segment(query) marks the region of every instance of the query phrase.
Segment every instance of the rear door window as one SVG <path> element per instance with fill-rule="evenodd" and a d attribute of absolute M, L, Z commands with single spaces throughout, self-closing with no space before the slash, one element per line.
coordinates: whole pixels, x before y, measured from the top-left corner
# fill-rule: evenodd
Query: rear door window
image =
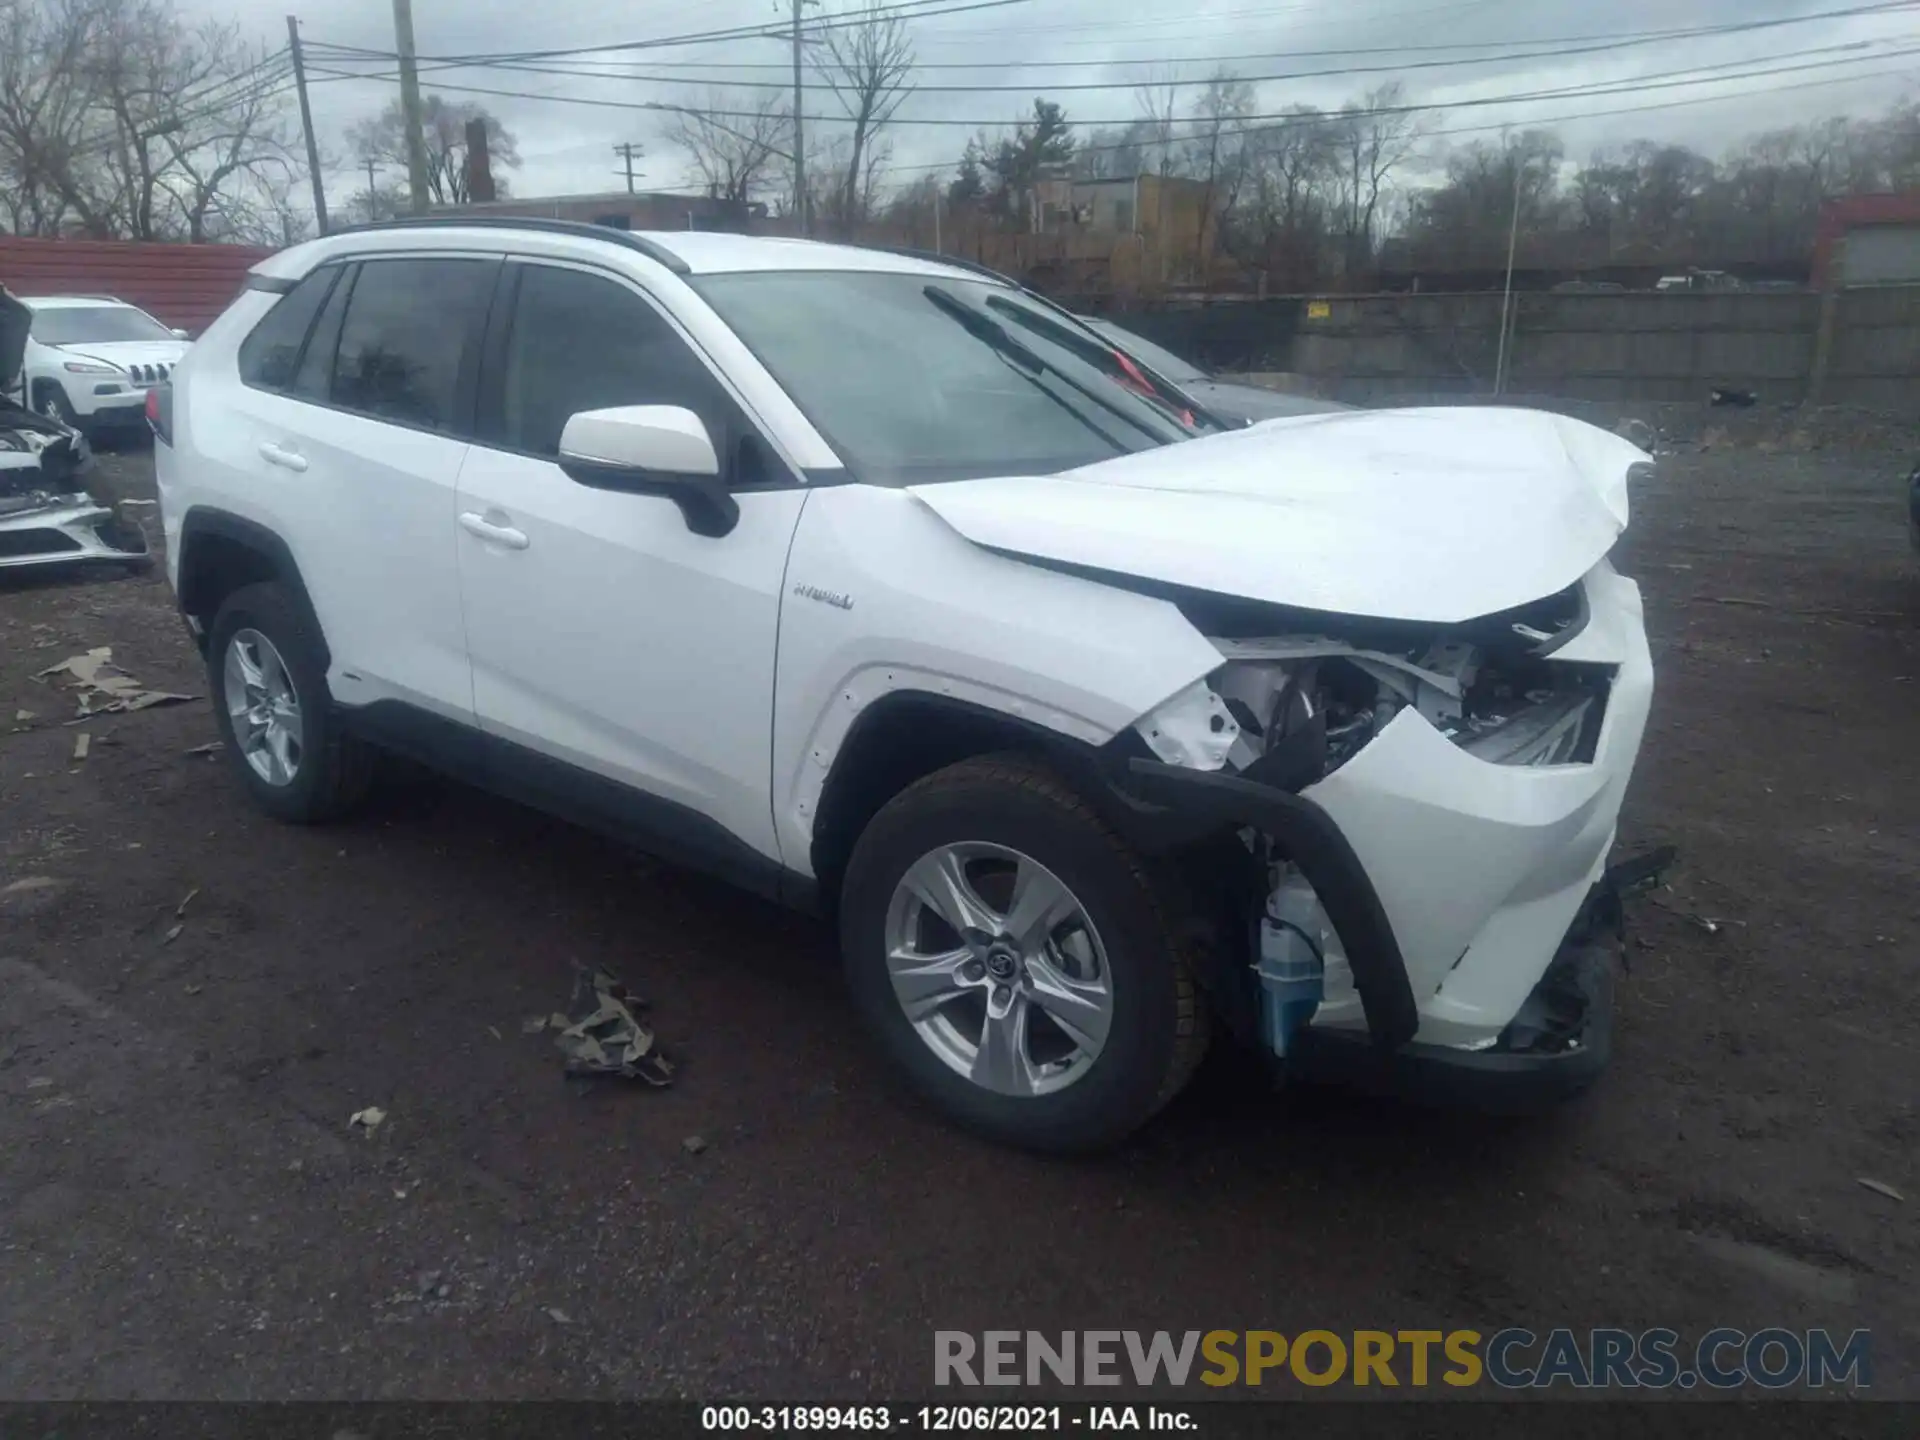
<path fill-rule="evenodd" d="M 332 375 L 331 404 L 381 419 L 440 432 L 463 433 L 469 425 L 458 409 L 473 365 L 478 331 L 500 262 L 488 259 L 375 259 L 362 263 L 346 305 Z"/>

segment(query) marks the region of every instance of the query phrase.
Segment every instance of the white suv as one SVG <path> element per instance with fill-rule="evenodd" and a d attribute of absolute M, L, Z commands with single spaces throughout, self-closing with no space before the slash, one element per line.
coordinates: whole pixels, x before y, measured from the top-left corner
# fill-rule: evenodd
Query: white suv
<path fill-rule="evenodd" d="M 1611 978 L 1596 924 L 1614 909 L 1606 859 L 1647 714 L 1652 681 L 1637 589 L 1608 565 L 1642 452 L 1606 432 L 1544 412 L 1464 409 L 1331 414 L 1228 430 L 1180 393 L 1156 388 L 1069 315 L 1002 281 L 913 256 L 725 234 L 631 235 L 556 222 L 440 220 L 343 232 L 272 256 L 151 404 L 170 575 L 208 666 L 235 773 L 268 812 L 307 823 L 348 810 L 388 748 L 728 877 L 767 896 L 836 916 L 852 995 L 883 1046 L 934 1103 L 980 1132 L 1037 1149 L 1099 1146 L 1129 1133 L 1179 1090 L 1217 1028 L 1307 1074 L 1519 1107 L 1578 1088 L 1606 1059 Z"/>
<path fill-rule="evenodd" d="M 140 426 L 148 389 L 167 379 L 190 348 L 184 331 L 170 329 L 142 309 L 107 296 L 65 296 L 15 297 L 32 315 L 18 385 L 21 403 L 72 428 L 102 428 L 118 424 Z"/>

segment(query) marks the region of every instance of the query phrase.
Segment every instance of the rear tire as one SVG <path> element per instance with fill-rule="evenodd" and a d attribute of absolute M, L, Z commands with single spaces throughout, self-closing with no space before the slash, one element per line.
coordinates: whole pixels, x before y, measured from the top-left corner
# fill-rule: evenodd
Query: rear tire
<path fill-rule="evenodd" d="M 298 824 L 322 823 L 348 815 L 366 799 L 373 778 L 374 754 L 368 746 L 343 732 L 332 709 L 319 639 L 302 610 L 278 584 L 264 583 L 239 588 L 220 606 L 209 632 L 207 656 L 210 693 L 229 762 L 255 804 L 275 818 Z"/>
<path fill-rule="evenodd" d="M 1038 1151 L 1069 1152 L 1112 1146 L 1143 1124 L 1183 1088 L 1204 1052 L 1208 1033 L 1204 1005 L 1177 937 L 1177 912 L 1145 861 L 1055 772 L 1025 756 L 1001 755 L 963 761 L 908 786 L 876 815 L 856 844 L 842 888 L 841 940 L 850 989 L 867 1025 L 916 1089 L 961 1126 L 1001 1143 Z M 984 918 L 964 935 L 921 896 L 941 890 L 926 880 L 956 873 L 965 882 L 957 910 Z M 1031 877 L 1035 895 L 1061 892 L 1038 927 L 1023 926 L 1018 896 Z M 1061 990 L 1105 1004 L 1098 1015 L 1061 1003 Z M 944 979 L 921 1000 L 916 990 L 938 966 Z M 993 1032 L 995 1006 L 1012 1015 L 1011 1028 Z M 1000 1063 L 1005 1044 L 1022 1052 L 1018 1063 Z M 911 915 L 912 940 L 903 940 L 902 915 Z"/>

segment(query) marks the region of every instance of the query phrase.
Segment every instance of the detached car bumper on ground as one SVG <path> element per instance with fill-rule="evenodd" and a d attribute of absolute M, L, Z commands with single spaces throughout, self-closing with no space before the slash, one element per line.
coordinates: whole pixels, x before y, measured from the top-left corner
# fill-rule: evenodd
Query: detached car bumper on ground
<path fill-rule="evenodd" d="M 29 315 L 23 306 L 0 290 L 0 570 L 92 563 L 143 564 L 150 559 L 143 531 L 90 499 L 83 479 L 92 459 L 85 439 L 77 430 L 54 418 L 33 413 L 4 398 L 8 389 L 19 377 Z"/>

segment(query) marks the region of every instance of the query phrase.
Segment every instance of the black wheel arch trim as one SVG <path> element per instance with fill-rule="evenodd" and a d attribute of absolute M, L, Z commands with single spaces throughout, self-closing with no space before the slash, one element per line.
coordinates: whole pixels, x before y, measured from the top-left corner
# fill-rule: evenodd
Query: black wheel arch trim
<path fill-rule="evenodd" d="M 331 655 L 324 632 L 290 547 L 278 533 L 258 522 L 216 507 L 198 505 L 190 507 L 182 518 L 176 599 L 183 614 L 201 619 L 200 634 L 210 632 L 212 612 L 200 616 L 194 605 L 195 587 L 193 578 L 196 542 L 203 537 L 225 539 L 257 553 L 269 564 L 273 579 L 287 588 L 310 625 L 319 650 L 323 671 L 331 669 Z"/>
<path fill-rule="evenodd" d="M 1345 835 L 1320 806 L 1297 794 L 1235 775 L 1197 771 L 1135 757 L 1109 771 L 1109 813 L 1115 824 L 1145 850 L 1163 852 L 1182 848 L 1223 831 L 1251 826 L 1278 842 L 1312 885 L 1342 941 L 1374 1044 L 1392 1049 L 1410 1042 L 1419 1026 L 1418 1009 L 1397 938 L 1377 894 Z"/>

